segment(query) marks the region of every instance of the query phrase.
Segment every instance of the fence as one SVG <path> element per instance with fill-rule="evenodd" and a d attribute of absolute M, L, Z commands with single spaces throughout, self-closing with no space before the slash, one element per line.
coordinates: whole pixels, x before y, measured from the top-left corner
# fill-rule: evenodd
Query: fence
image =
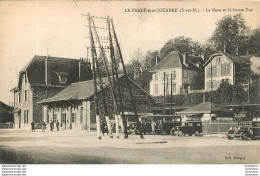
<path fill-rule="evenodd" d="M 14 128 L 14 123 L 12 122 L 8 122 L 6 123 L 0 123 L 0 129 L 10 129 Z"/>
<path fill-rule="evenodd" d="M 231 128 L 229 127 L 236 127 L 238 126 L 238 122 L 234 121 L 215 121 L 211 122 L 203 122 L 202 125 L 202 129 L 203 133 L 207 134 L 216 133 L 220 133 L 229 132 L 227 131 Z"/>

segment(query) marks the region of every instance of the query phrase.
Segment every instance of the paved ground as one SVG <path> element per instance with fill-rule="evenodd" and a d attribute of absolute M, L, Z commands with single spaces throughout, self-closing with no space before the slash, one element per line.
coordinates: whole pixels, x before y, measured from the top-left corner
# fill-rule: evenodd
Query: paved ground
<path fill-rule="evenodd" d="M 218 135 L 205 135 L 202 137 L 179 137 L 163 135 L 146 135 L 144 140 L 135 135 L 130 135 L 128 139 L 124 139 L 121 135 L 119 139 L 111 139 L 107 136 L 102 137 L 102 140 L 98 140 L 95 132 L 77 131 L 57 131 L 51 132 L 49 131 L 43 132 L 39 130 L 35 132 L 14 130 L 0 130 L 0 163 L 9 163 L 18 164 L 22 163 L 29 164 L 86 164 L 90 163 L 95 164 L 114 164 L 116 163 L 139 164 L 137 163 L 146 164 L 172 163 L 177 164 L 239 164 L 260 163 L 260 153 L 259 155 L 260 140 L 245 141 L 237 140 L 229 140 Z"/>

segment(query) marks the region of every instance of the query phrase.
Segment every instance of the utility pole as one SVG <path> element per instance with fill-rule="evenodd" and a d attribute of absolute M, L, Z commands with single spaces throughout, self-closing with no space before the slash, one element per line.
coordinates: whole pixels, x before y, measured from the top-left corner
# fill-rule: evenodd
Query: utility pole
<path fill-rule="evenodd" d="M 114 49 L 112 38 L 110 26 L 110 21 L 109 16 L 107 21 L 108 25 L 109 34 L 110 48 L 110 54 L 111 58 L 112 68 L 113 80 L 114 78 L 114 72 L 116 76 L 116 81 L 114 82 L 114 87 L 116 91 L 116 88 L 115 82 L 117 83 L 118 83 L 118 91 L 119 99 L 122 115 L 119 117 L 122 119 L 120 119 L 122 123 L 122 129 L 124 133 L 124 138 L 128 138 L 128 134 L 127 132 L 125 116 L 124 111 L 122 96 L 120 84 L 118 82 L 119 81 L 117 69 L 118 69 L 117 66 L 115 58 Z"/>
<path fill-rule="evenodd" d="M 170 115 L 172 115 L 172 110 L 173 96 L 173 92 L 172 87 L 173 89 L 172 84 L 172 78 L 173 80 L 172 75 L 172 71 L 171 73 L 171 88 L 170 86 L 171 90 L 171 94 L 170 101 L 171 105 L 170 110 Z"/>
<path fill-rule="evenodd" d="M 119 54 L 119 56 L 123 69 L 126 80 L 129 93 L 132 106 L 134 112 L 137 125 L 138 128 L 140 133 L 140 137 L 143 138 L 142 128 L 138 118 L 138 114 L 137 112 L 136 105 L 133 99 L 133 96 L 130 85 L 129 78 L 128 78 L 125 66 L 122 55 L 120 47 L 118 41 L 117 36 L 115 32 L 114 23 L 113 25 L 113 21 L 111 18 L 110 22 L 111 21 L 112 28 L 114 37 L 116 42 L 117 49 Z"/>
<path fill-rule="evenodd" d="M 89 14 L 88 13 L 89 30 L 91 41 L 90 39 L 91 51 L 92 65 L 93 78 L 94 82 L 94 95 L 95 109 L 96 121 L 97 129 L 97 133 L 98 139 L 101 139 L 101 132 L 100 121 L 98 105 L 97 90 L 97 80 L 96 82 L 97 77 L 95 67 L 95 58 L 94 54 L 95 46 L 92 33 L 91 26 L 91 18 Z"/>
<path fill-rule="evenodd" d="M 110 73 L 109 73 L 107 64 L 106 57 L 104 53 L 104 51 L 99 38 L 96 27 L 95 28 L 95 24 L 92 18 L 91 19 L 93 26 L 97 42 L 100 49 L 101 58 L 102 58 L 105 68 L 105 69 L 107 76 L 111 91 L 114 103 L 115 103 L 115 109 L 116 117 L 117 119 L 120 115 L 118 114 L 119 110 L 118 109 L 117 100 L 115 94 L 114 88 L 112 84 L 111 78 L 110 77 Z M 119 136 L 120 135 L 116 136 L 119 137 Z"/>

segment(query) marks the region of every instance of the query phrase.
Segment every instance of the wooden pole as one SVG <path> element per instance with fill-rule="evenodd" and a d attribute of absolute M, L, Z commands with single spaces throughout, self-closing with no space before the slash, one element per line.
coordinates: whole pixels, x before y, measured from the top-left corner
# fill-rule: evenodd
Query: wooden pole
<path fill-rule="evenodd" d="M 164 89 L 164 98 L 163 111 L 163 115 L 165 115 L 166 101 L 166 95 L 165 88 L 166 90 L 165 81 L 165 76 L 166 76 L 164 71 L 164 87 L 163 85 Z"/>
<path fill-rule="evenodd" d="M 118 41 L 117 36 L 115 32 L 114 23 L 113 25 L 113 21 L 112 19 L 110 20 L 111 22 L 113 34 L 116 42 L 117 49 L 119 54 L 119 56 L 123 69 L 126 80 L 129 93 L 132 106 L 135 116 L 135 118 L 137 125 L 138 128 L 140 133 L 140 137 L 143 138 L 142 128 L 138 118 L 138 114 L 137 112 L 136 105 L 133 99 L 133 95 L 131 89 L 129 79 L 127 75 L 127 73 L 124 63 L 120 47 Z"/>
<path fill-rule="evenodd" d="M 113 99 L 115 106 L 115 110 L 116 114 L 119 112 L 118 109 L 117 101 L 116 98 L 113 85 L 112 84 L 111 78 L 110 77 L 110 73 L 109 73 L 107 64 L 106 57 L 104 53 L 103 48 L 101 45 L 101 43 L 96 29 L 95 24 L 93 20 L 94 19 L 91 19 L 94 29 L 95 34 L 96 36 L 95 38 L 97 39 L 98 45 L 100 49 L 100 53 L 104 64 L 105 65 L 105 69 L 107 76 L 111 91 Z"/>
<path fill-rule="evenodd" d="M 95 47 L 92 33 L 91 26 L 91 18 L 89 14 L 88 14 L 89 30 L 90 36 L 91 54 L 92 61 L 93 65 L 92 63 L 92 68 L 94 84 L 94 95 L 95 109 L 96 121 L 97 129 L 97 133 L 98 139 L 101 139 L 100 122 L 99 113 L 98 105 L 97 90 L 97 84 L 96 79 L 97 75 L 96 77 L 95 62 L 94 53 Z"/>
<path fill-rule="evenodd" d="M 173 89 L 172 80 L 173 82 L 172 78 L 173 80 L 172 76 L 172 72 L 171 74 L 171 95 L 170 100 L 171 104 L 170 111 L 170 115 L 172 115 L 172 112 L 173 108 L 172 110 L 173 98 L 173 92 L 172 87 Z"/>
<path fill-rule="evenodd" d="M 116 63 L 114 49 L 112 38 L 110 26 L 110 22 L 109 17 L 107 21 L 108 25 L 109 34 L 110 48 L 110 52 L 112 67 L 112 74 L 115 74 L 116 78 L 116 80 L 114 83 L 115 91 L 116 89 L 116 87 L 115 82 L 117 83 L 118 87 L 118 92 L 120 105 L 121 111 L 122 115 L 121 113 L 120 119 L 122 123 L 122 129 L 124 133 L 124 138 L 128 138 L 128 135 L 126 127 L 126 123 L 124 111 L 122 96 L 120 83 L 118 82 L 119 80 L 117 69 L 118 69 Z M 113 77 L 114 79 L 114 76 Z"/>

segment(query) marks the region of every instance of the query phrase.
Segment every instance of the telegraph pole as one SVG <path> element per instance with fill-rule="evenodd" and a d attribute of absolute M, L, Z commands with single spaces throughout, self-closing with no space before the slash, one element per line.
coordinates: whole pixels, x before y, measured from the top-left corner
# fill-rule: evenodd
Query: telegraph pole
<path fill-rule="evenodd" d="M 119 56 L 123 69 L 126 80 L 129 93 L 132 106 L 134 112 L 137 125 L 138 128 L 140 133 L 140 137 L 143 138 L 142 128 L 138 118 L 138 114 L 137 112 L 136 105 L 133 99 L 133 96 L 130 85 L 129 78 L 128 78 L 125 66 L 122 55 L 120 47 L 118 41 L 117 36 L 115 32 L 114 23 L 113 25 L 113 21 L 112 19 L 110 20 L 111 22 L 113 33 L 115 39 L 118 52 Z"/>
<path fill-rule="evenodd" d="M 98 105 L 100 104 L 98 104 L 97 89 L 97 80 L 96 82 L 97 77 L 95 67 L 95 57 L 94 53 L 95 47 L 94 41 L 91 28 L 91 18 L 89 14 L 88 13 L 89 30 L 90 36 L 91 40 L 90 38 L 91 52 L 91 56 L 93 65 L 92 66 L 93 71 L 91 72 L 93 72 L 94 88 L 94 95 L 95 109 L 96 121 L 97 129 L 97 133 L 98 139 L 101 139 L 101 134 L 100 121 Z"/>
<path fill-rule="evenodd" d="M 112 75 L 114 72 L 116 76 L 116 80 L 115 82 L 118 83 L 118 91 L 119 99 L 122 115 L 119 117 L 122 119 L 120 119 L 122 123 L 122 129 L 124 133 L 124 138 L 128 138 L 128 135 L 126 125 L 126 119 L 125 119 L 123 103 L 121 89 L 120 84 L 117 82 L 119 81 L 117 69 L 118 69 L 116 63 L 114 51 L 114 48 L 112 38 L 110 26 L 110 21 L 109 16 L 107 21 L 108 25 L 109 35 L 110 48 L 110 52 L 112 67 Z M 114 86 L 114 87 L 116 91 L 116 86 L 114 82 Z M 114 80 L 114 75 L 113 78 Z"/>
<path fill-rule="evenodd" d="M 93 20 L 94 19 L 91 19 L 93 26 L 97 42 L 100 49 L 101 58 L 102 58 L 105 68 L 105 69 L 107 76 L 111 91 L 113 99 L 115 104 L 115 108 L 116 118 L 120 117 L 119 116 L 118 111 L 119 113 L 118 106 L 115 94 L 113 85 L 112 84 L 111 78 L 110 77 L 110 73 L 109 73 L 107 64 L 106 57 L 104 53 L 103 48 L 101 45 L 101 43 L 98 35 L 97 30 L 95 26 L 95 24 Z M 116 137 L 119 137 L 119 135 L 117 134 L 118 136 Z"/>

